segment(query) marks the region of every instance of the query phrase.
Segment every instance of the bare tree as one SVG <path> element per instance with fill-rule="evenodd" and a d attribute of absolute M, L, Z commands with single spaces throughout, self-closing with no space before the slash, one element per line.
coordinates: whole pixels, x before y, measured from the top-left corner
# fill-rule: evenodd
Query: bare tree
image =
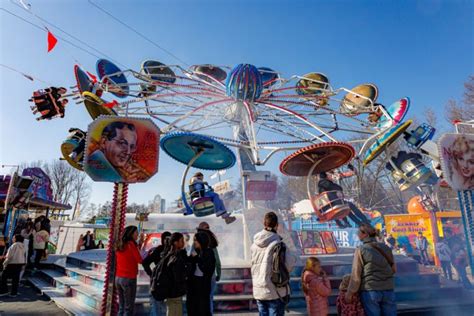
<path fill-rule="evenodd" d="M 74 219 L 80 216 L 81 209 L 85 209 L 91 192 L 91 183 L 89 179 L 85 173 L 81 172 L 75 172 L 72 183 L 73 188 L 72 197 L 74 201 L 73 210 L 73 214 L 72 218 Z"/>
<path fill-rule="evenodd" d="M 471 75 L 466 83 L 464 84 L 465 88 L 463 103 L 466 105 L 474 105 L 474 75 Z M 471 109 L 472 111 L 472 106 Z"/>
<path fill-rule="evenodd" d="M 434 127 L 438 125 L 437 117 L 434 111 L 430 108 L 425 108 L 424 111 L 424 115 L 427 123 L 432 126 Z"/>
<path fill-rule="evenodd" d="M 456 121 L 469 121 L 474 119 L 474 75 L 471 75 L 468 80 L 464 85 L 465 89 L 462 101 L 457 101 L 453 99 L 449 100 L 445 106 L 446 120 L 451 124 Z M 474 133 L 474 128 L 467 126 L 460 126 L 459 130 L 461 132 Z"/>

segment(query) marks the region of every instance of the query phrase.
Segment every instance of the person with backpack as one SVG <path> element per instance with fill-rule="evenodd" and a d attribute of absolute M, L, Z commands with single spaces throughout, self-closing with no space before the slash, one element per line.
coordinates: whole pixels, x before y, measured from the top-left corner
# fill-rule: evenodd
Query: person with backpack
<path fill-rule="evenodd" d="M 153 280 L 155 271 L 159 263 L 169 248 L 169 244 L 171 233 L 166 231 L 161 234 L 161 245 L 153 249 L 145 258 L 142 263 L 142 265 L 145 271 L 150 278 L 151 286 L 153 285 Z M 160 316 L 166 314 L 166 305 L 163 299 L 156 299 L 153 294 L 150 297 L 150 307 L 151 305 L 150 314 L 152 316 Z M 153 271 L 150 266 L 153 262 L 155 269 Z"/>
<path fill-rule="evenodd" d="M 382 242 L 376 242 L 377 231 L 371 225 L 363 224 L 359 227 L 358 236 L 362 244 L 355 250 L 350 281 L 345 297 L 346 303 L 351 303 L 354 299 L 359 291 L 362 304 L 366 315 L 369 316 L 395 316 L 397 312 L 394 289 L 394 276 L 396 269 L 393 255 L 391 249 Z"/>
<path fill-rule="evenodd" d="M 134 309 L 137 285 L 138 265 L 142 263 L 142 260 L 136 240 L 138 239 L 138 228 L 135 226 L 127 226 L 116 247 L 116 263 L 115 284 L 117 289 L 119 300 L 119 307 L 118 316 L 134 316 Z"/>
<path fill-rule="evenodd" d="M 296 258 L 287 248 L 281 237 L 277 234 L 278 224 L 278 216 L 273 212 L 267 212 L 264 217 L 264 229 L 255 235 L 253 243 L 251 247 L 251 270 L 253 289 L 253 295 L 257 302 L 259 315 L 270 315 L 279 316 L 284 315 L 286 306 L 289 300 L 290 292 L 289 282 L 290 280 L 290 273 L 296 263 Z"/>
<path fill-rule="evenodd" d="M 221 263 L 219 253 L 217 248 L 218 246 L 218 242 L 217 238 L 214 233 L 210 229 L 210 225 L 206 222 L 201 222 L 197 228 L 197 232 L 203 232 L 207 234 L 210 240 L 209 247 L 213 252 L 215 257 L 216 263 L 216 269 L 211 280 L 211 288 L 210 303 L 211 315 L 214 310 L 214 306 L 213 302 L 214 294 L 217 284 L 220 279 L 221 275 Z"/>
<path fill-rule="evenodd" d="M 170 240 L 171 249 L 160 261 L 154 270 L 150 292 L 156 301 L 166 301 L 166 316 L 183 316 L 183 297 L 186 293 L 187 257 L 184 247 L 185 246 L 184 237 L 181 233 L 176 232 L 171 235 Z"/>
<path fill-rule="evenodd" d="M 324 270 L 323 270 L 319 259 L 315 257 L 308 257 L 302 276 L 302 286 L 307 306 L 308 315 L 315 316 L 327 316 L 329 310 L 328 297 L 331 293 L 331 287 L 330 282 Z"/>
<path fill-rule="evenodd" d="M 189 262 L 191 263 L 190 274 L 188 281 L 188 289 L 186 306 L 188 316 L 211 316 L 210 304 L 211 284 L 212 277 L 215 272 L 215 256 L 213 251 L 209 247 L 209 238 L 207 234 L 203 232 L 199 232 L 194 235 L 194 250 L 189 258 Z"/>

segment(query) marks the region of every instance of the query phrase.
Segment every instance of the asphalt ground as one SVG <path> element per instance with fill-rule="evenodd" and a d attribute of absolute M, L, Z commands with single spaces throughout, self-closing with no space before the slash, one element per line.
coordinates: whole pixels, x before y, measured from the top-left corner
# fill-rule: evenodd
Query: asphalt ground
<path fill-rule="evenodd" d="M 0 297 L 0 316 L 26 316 L 37 315 L 60 316 L 69 315 L 61 309 L 51 300 L 37 291 L 28 283 L 22 283 L 19 288 L 18 292 L 18 296 L 13 298 L 8 296 Z"/>

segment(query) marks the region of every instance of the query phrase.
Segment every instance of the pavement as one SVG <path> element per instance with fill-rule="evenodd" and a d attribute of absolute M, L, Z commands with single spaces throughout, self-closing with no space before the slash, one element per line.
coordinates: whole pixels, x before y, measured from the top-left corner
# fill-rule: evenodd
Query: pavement
<path fill-rule="evenodd" d="M 0 316 L 26 316 L 37 315 L 60 316 L 64 316 L 68 315 L 65 311 L 59 308 L 55 303 L 45 296 L 35 290 L 28 282 L 26 285 L 20 285 L 19 294 L 16 298 L 11 298 L 7 296 L 3 297 L 0 297 Z"/>

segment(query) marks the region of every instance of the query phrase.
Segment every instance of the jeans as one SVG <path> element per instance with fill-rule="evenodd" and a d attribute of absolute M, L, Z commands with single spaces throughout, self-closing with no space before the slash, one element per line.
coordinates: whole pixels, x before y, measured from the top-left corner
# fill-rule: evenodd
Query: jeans
<path fill-rule="evenodd" d="M 2 273 L 0 284 L 0 294 L 3 294 L 8 292 L 7 281 L 8 279 L 12 279 L 11 295 L 17 295 L 20 278 L 20 274 L 23 266 L 23 264 L 8 264 L 7 266 Z"/>
<path fill-rule="evenodd" d="M 283 316 L 285 312 L 285 304 L 280 299 L 276 299 L 274 300 L 257 300 L 257 305 L 259 313 L 260 316 Z"/>
<path fill-rule="evenodd" d="M 170 298 L 166 299 L 166 303 L 167 311 L 166 316 L 182 316 L 183 314 L 183 306 L 182 297 L 179 297 L 175 298 Z"/>
<path fill-rule="evenodd" d="M 451 265 L 450 261 L 440 261 L 441 265 L 444 275 L 445 278 L 450 280 L 454 279 L 452 277 L 452 272 Z"/>
<path fill-rule="evenodd" d="M 36 269 L 39 269 L 40 261 L 43 256 L 45 252 L 45 249 L 35 249 L 35 253 L 34 266 Z"/>
<path fill-rule="evenodd" d="M 360 296 L 361 300 L 366 316 L 393 316 L 397 315 L 397 308 L 396 303 L 395 294 L 393 290 L 387 291 L 362 291 Z"/>
<path fill-rule="evenodd" d="M 422 264 L 426 265 L 429 264 L 429 259 L 427 249 L 421 250 L 420 248 L 420 256 L 422 263 Z"/>
<path fill-rule="evenodd" d="M 118 316 L 134 316 L 134 309 L 136 293 L 137 284 L 137 280 L 135 279 L 116 277 L 115 282 L 118 294 L 119 300 L 119 307 Z"/>
<path fill-rule="evenodd" d="M 226 209 L 223 202 L 218 194 L 212 191 L 207 191 L 209 192 L 206 192 L 205 196 L 211 198 L 214 205 L 216 211 L 216 215 L 221 215 L 226 212 Z"/>
<path fill-rule="evenodd" d="M 165 316 L 167 312 L 167 307 L 165 301 L 159 301 L 154 298 L 153 295 L 150 295 L 150 316 Z"/>
<path fill-rule="evenodd" d="M 354 204 L 352 202 L 348 202 L 348 204 L 351 210 L 351 214 L 349 216 L 351 219 L 352 220 L 359 226 L 363 223 L 367 224 L 371 224 L 370 222 L 360 209 Z"/>
<path fill-rule="evenodd" d="M 214 274 L 211 280 L 211 284 L 210 301 L 210 309 L 212 315 L 214 310 L 214 305 L 213 300 L 216 287 L 217 286 L 216 275 Z"/>

